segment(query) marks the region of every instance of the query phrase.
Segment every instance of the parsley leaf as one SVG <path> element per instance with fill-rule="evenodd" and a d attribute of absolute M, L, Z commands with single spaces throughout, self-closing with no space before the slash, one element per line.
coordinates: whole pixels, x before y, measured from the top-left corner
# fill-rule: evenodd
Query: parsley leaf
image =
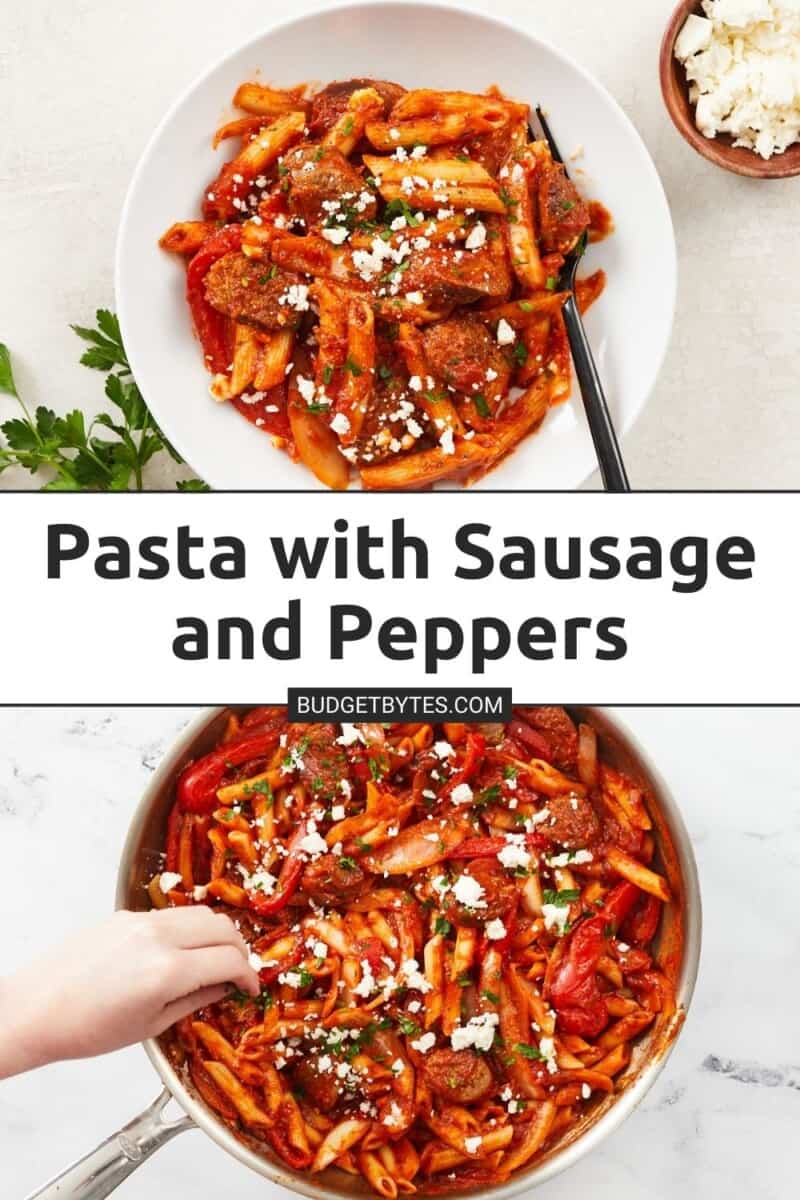
<path fill-rule="evenodd" d="M 88 420 L 79 408 L 60 416 L 50 407 L 39 406 L 32 415 L 16 388 L 9 349 L 0 343 L 0 393 L 15 398 L 23 415 L 10 418 L 0 426 L 6 444 L 0 443 L 0 472 L 11 466 L 21 467 L 34 475 L 43 469 L 51 474 L 41 490 L 52 491 L 94 490 L 99 491 L 143 490 L 145 467 L 153 457 L 165 450 L 179 465 L 183 461 L 157 426 L 132 375 L 116 315 L 104 308 L 96 312 L 96 327 L 71 326 L 76 334 L 89 345 L 80 358 L 82 365 L 106 373 L 105 393 L 113 409 Z M 209 490 L 199 479 L 178 482 L 178 490 Z"/>
<path fill-rule="evenodd" d="M 580 898 L 580 889 L 566 889 L 557 891 L 546 889 L 543 892 L 543 900 L 545 904 L 552 905 L 559 907 L 565 907 Z"/>
<path fill-rule="evenodd" d="M 530 1045 L 522 1043 L 518 1043 L 514 1045 L 514 1050 L 526 1058 L 534 1060 L 540 1060 L 545 1057 L 539 1049 Z"/>
<path fill-rule="evenodd" d="M 436 916 L 434 923 L 434 933 L 439 934 L 446 935 L 450 932 L 452 927 L 450 922 L 445 918 L 441 916 Z"/>

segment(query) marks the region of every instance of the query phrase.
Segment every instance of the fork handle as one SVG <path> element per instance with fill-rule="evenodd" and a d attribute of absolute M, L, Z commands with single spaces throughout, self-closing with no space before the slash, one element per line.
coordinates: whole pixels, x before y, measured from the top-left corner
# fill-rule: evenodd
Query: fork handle
<path fill-rule="evenodd" d="M 574 294 L 569 297 L 562 310 L 589 427 L 597 455 L 601 475 L 605 489 L 611 492 L 629 492 L 630 487 L 604 392 L 575 298 Z"/>

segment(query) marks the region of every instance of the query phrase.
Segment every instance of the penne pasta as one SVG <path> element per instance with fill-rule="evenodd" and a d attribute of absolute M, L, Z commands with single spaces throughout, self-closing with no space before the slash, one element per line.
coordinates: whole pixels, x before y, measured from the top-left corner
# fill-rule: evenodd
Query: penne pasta
<path fill-rule="evenodd" d="M 204 904 L 232 913 L 262 987 L 258 998 L 234 991 L 174 1026 L 161 1039 L 171 1060 L 191 1081 L 200 1098 L 247 1143 L 299 1172 L 343 1171 L 383 1198 L 436 1190 L 443 1180 L 463 1190 L 505 1180 L 580 1131 L 627 1085 L 633 1046 L 651 1036 L 656 1052 L 674 1019 L 676 956 L 661 965 L 654 940 L 665 895 L 653 809 L 640 787 L 604 762 L 602 741 L 576 729 L 566 710 L 542 706 L 517 708 L 509 725 L 359 723 L 353 726 L 292 724 L 280 708 L 260 709 L 227 722 L 217 747 L 184 770 L 167 824 L 165 865 L 146 885 L 153 907 Z M 317 290 L 325 327 L 353 350 L 347 335 L 353 295 L 325 285 Z M 602 780 L 639 821 L 639 826 L 600 825 Z M 300 346 L 298 371 L 311 371 L 308 351 Z"/>

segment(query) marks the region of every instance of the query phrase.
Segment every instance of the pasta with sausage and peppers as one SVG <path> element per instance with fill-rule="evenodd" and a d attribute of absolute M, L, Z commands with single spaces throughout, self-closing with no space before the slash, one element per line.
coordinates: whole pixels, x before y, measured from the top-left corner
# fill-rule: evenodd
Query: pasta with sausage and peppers
<path fill-rule="evenodd" d="M 263 987 L 257 1000 L 235 993 L 179 1022 L 163 1038 L 170 1059 L 205 1102 L 250 1144 L 299 1171 L 320 1172 L 331 1165 L 360 1176 L 382 1197 L 417 1191 L 429 1194 L 502 1181 L 534 1160 L 621 1084 L 637 1037 L 676 1008 L 669 970 L 656 964 L 652 946 L 671 887 L 654 867 L 655 839 L 646 797 L 633 782 L 598 756 L 595 730 L 556 707 L 518 708 L 509 724 L 466 725 L 290 724 L 282 708 L 260 708 L 230 718 L 222 743 L 182 771 L 168 824 L 164 870 L 147 885 L 154 906 L 204 903 L 232 916 L 248 944 Z"/>
<path fill-rule="evenodd" d="M 332 489 L 345 489 L 355 471 L 369 489 L 423 488 L 441 480 L 476 481 L 540 426 L 549 406 L 568 397 L 572 378 L 558 279 L 567 253 L 611 232 L 610 216 L 599 203 L 586 203 L 544 141 L 531 141 L 528 106 L 491 89 L 485 94 L 405 88 L 393 83 L 365 79 L 334 83 L 310 96 L 303 87 L 284 90 L 244 82 L 233 101 L 245 115 L 218 129 L 213 145 L 238 139 L 239 150 L 204 192 L 201 220 L 180 221 L 163 234 L 161 247 L 187 258 L 187 300 L 217 401 L 228 402 Z M 606 277 L 598 272 L 576 285 L 582 310 L 601 294 Z"/>

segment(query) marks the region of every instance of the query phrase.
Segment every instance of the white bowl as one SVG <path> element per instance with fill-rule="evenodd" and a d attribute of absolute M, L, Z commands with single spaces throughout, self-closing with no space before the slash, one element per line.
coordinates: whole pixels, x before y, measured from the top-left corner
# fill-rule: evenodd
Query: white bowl
<path fill-rule="evenodd" d="M 570 166 L 584 191 L 610 208 L 617 226 L 613 237 L 589 249 L 582 272 L 605 268 L 608 287 L 585 321 L 618 432 L 629 430 L 653 387 L 669 341 L 676 289 L 676 252 L 669 210 L 657 172 L 635 128 L 611 96 L 570 58 L 535 36 L 535 10 L 529 16 L 530 30 L 494 18 L 440 4 L 405 2 L 337 5 L 272 27 L 213 66 L 177 101 L 156 130 L 135 171 L 121 216 L 116 259 L 116 304 L 131 365 L 144 396 L 164 432 L 198 474 L 216 489 L 317 489 L 322 487 L 305 467 L 293 463 L 232 408 L 214 403 L 184 297 L 184 271 L 181 262 L 159 249 L 157 239 L 176 220 L 198 217 L 201 194 L 231 152 L 229 144 L 213 152 L 210 139 L 239 83 L 256 77 L 280 85 L 368 76 L 392 79 L 408 87 L 429 86 L 480 91 L 495 82 L 509 95 L 543 106 L 565 157 L 582 145 L 586 153 Z M 573 489 L 591 473 L 596 463 L 577 385 L 569 402 L 552 410 L 541 429 L 476 486 L 491 489 Z"/>

